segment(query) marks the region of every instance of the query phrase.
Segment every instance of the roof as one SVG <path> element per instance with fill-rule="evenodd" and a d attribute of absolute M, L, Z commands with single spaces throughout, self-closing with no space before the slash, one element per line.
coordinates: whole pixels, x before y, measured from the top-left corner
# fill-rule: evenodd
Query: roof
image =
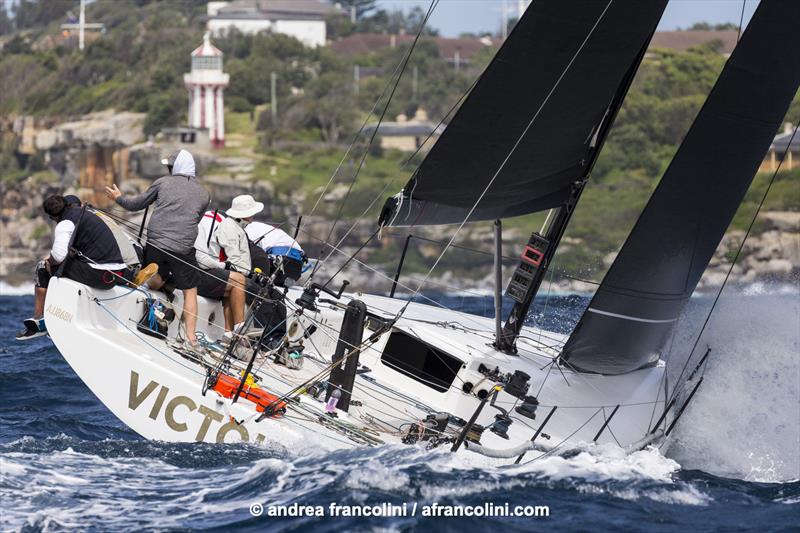
<path fill-rule="evenodd" d="M 656 32 L 650 44 L 650 48 L 663 48 L 684 51 L 692 47 L 699 46 L 715 41 L 723 43 L 719 53 L 730 54 L 737 42 L 738 32 L 733 29 L 723 31 L 664 31 Z M 414 36 L 405 34 L 367 33 L 357 33 L 342 38 L 332 43 L 330 47 L 333 51 L 346 56 L 353 56 L 367 54 L 380 49 L 404 45 L 413 41 Z M 487 46 L 499 47 L 503 40 L 496 38 L 462 38 L 426 37 L 437 44 L 441 57 L 450 60 L 454 59 L 457 51 L 461 61 L 469 61 L 475 53 Z"/>
<path fill-rule="evenodd" d="M 219 9 L 218 13 L 211 19 L 231 20 L 229 19 L 246 20 L 324 20 L 326 16 L 330 14 L 343 13 L 341 9 L 331 4 L 317 0 L 233 0 L 227 5 Z"/>
<path fill-rule="evenodd" d="M 332 43 L 330 47 L 334 52 L 348 56 L 367 54 L 383 48 L 388 48 L 409 43 L 414 40 L 414 36 L 406 34 L 356 33 L 340 39 Z M 453 59 L 458 51 L 460 60 L 467 61 L 480 50 L 490 45 L 499 46 L 502 40 L 489 38 L 461 38 L 425 37 L 437 44 L 441 58 Z"/>
<path fill-rule="evenodd" d="M 210 34 L 206 32 L 203 38 L 203 43 L 192 52 L 191 55 L 193 57 L 201 56 L 206 57 L 220 57 L 224 54 L 217 48 L 211 44 L 210 39 Z"/>
<path fill-rule="evenodd" d="M 713 41 L 719 41 L 723 44 L 719 51 L 723 54 L 730 54 L 737 43 L 738 35 L 738 31 L 734 30 L 714 31 L 715 30 L 703 31 L 685 30 L 687 31 L 659 31 L 654 34 L 650 44 L 650 48 L 663 48 L 684 51 L 689 48 L 703 45 Z"/>
<path fill-rule="evenodd" d="M 792 137 L 794 131 L 790 124 L 787 132 L 785 129 L 783 133 L 776 135 L 771 146 L 776 152 L 781 152 L 786 151 L 791 139 L 791 151 L 796 152 L 800 151 L 800 131 L 795 135 L 793 140 Z"/>
<path fill-rule="evenodd" d="M 445 128 L 445 125 L 439 125 L 437 129 L 437 124 L 430 121 L 412 121 L 402 122 L 381 122 L 378 132 L 381 136 L 387 136 L 391 137 L 400 136 L 427 136 L 436 130 L 436 135 L 441 135 Z M 368 134 L 374 130 L 378 123 L 371 123 L 366 126 L 364 131 Z"/>

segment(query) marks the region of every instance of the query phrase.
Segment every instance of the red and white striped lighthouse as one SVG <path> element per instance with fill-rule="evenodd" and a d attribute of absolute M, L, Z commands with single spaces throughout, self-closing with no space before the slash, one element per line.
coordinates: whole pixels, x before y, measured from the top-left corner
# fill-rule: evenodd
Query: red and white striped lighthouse
<path fill-rule="evenodd" d="M 188 123 L 190 127 L 208 129 L 210 139 L 213 146 L 218 147 L 224 146 L 224 108 L 223 89 L 229 85 L 229 75 L 222 71 L 222 52 L 211 44 L 209 33 L 205 33 L 202 45 L 191 52 L 191 72 L 184 75 L 184 82 L 189 94 Z"/>

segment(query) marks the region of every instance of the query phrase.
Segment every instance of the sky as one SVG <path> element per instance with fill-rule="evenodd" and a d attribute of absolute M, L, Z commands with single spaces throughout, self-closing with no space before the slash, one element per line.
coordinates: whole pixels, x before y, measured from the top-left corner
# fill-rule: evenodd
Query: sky
<path fill-rule="evenodd" d="M 504 0 L 440 0 L 429 22 L 432 27 L 438 29 L 443 36 L 454 37 L 463 32 L 481 33 L 486 31 L 495 32 L 499 31 Z M 694 22 L 708 22 L 713 24 L 729 22 L 739 24 L 743 3 L 745 8 L 744 20 L 746 25 L 756 8 L 759 0 L 670 0 L 658 28 L 660 30 L 674 30 L 691 26 Z M 431 0 L 378 0 L 378 6 L 387 10 L 400 9 L 406 10 L 418 6 L 427 11 Z M 508 16 L 515 16 L 518 10 L 519 0 L 505 0 Z"/>
<path fill-rule="evenodd" d="M 509 16 L 515 16 L 521 3 L 526 6 L 531 0 L 454 0 L 440 0 L 429 23 L 431 27 L 439 29 L 441 36 L 454 37 L 464 32 L 480 33 L 488 31 L 494 33 L 499 32 L 504 2 Z M 691 26 L 694 22 L 708 22 L 713 24 L 729 22 L 739 24 L 743 4 L 745 8 L 744 19 L 745 26 L 757 7 L 759 0 L 670 0 L 658 28 L 660 30 L 674 30 Z M 388 10 L 401 9 L 406 10 L 418 6 L 426 11 L 430 5 L 430 0 L 377 0 L 377 6 Z M 8 8 L 15 0 L 1 0 Z M 76 7 L 79 2 L 75 0 Z"/>

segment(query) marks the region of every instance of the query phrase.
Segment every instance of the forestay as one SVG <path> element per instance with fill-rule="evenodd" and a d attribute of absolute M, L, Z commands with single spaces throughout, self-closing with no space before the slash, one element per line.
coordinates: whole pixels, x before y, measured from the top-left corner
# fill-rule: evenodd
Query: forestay
<path fill-rule="evenodd" d="M 579 370 L 608 374 L 619 374 L 633 371 L 657 360 L 685 305 L 695 288 L 742 200 L 800 84 L 800 41 L 797 37 L 800 3 L 781 0 L 762 0 L 756 12 L 670 165 L 564 349 L 562 359 Z"/>
<path fill-rule="evenodd" d="M 464 220 L 501 166 L 500 172 L 469 218 L 473 221 L 497 219 L 525 214 L 561 205 L 567 199 L 572 183 L 584 176 L 602 121 L 611 115 L 609 108 L 625 76 L 639 59 L 640 53 L 649 41 L 666 4 L 665 0 L 643 2 L 634 0 L 586 1 L 537 0 L 529 7 L 400 196 L 388 199 L 381 217 L 382 223 L 397 226 L 458 223 Z"/>

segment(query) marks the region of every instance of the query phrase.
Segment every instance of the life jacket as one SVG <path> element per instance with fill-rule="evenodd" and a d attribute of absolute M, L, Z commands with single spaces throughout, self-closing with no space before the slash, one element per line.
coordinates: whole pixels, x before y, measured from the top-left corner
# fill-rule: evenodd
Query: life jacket
<path fill-rule="evenodd" d="M 256 404 L 256 410 L 262 413 L 268 406 L 277 417 L 285 410 L 286 402 L 282 401 L 278 401 L 279 397 L 266 391 L 254 383 L 251 376 L 249 375 L 241 392 L 240 397 L 248 400 Z M 232 398 L 235 394 L 241 382 L 240 380 L 228 375 L 220 374 L 218 377 L 213 389 L 226 398 Z"/>
<path fill-rule="evenodd" d="M 136 245 L 122 230 L 112 219 L 103 213 L 92 209 L 91 212 L 97 215 L 102 222 L 106 224 L 113 234 L 124 263 L 130 267 L 140 266 L 141 260 L 136 249 Z"/>
<path fill-rule="evenodd" d="M 75 226 L 72 242 L 72 247 L 92 262 L 96 264 L 119 264 L 124 262 L 116 239 L 110 228 L 96 215 L 87 209 L 76 207 L 67 207 L 60 219 L 72 221 Z"/>

